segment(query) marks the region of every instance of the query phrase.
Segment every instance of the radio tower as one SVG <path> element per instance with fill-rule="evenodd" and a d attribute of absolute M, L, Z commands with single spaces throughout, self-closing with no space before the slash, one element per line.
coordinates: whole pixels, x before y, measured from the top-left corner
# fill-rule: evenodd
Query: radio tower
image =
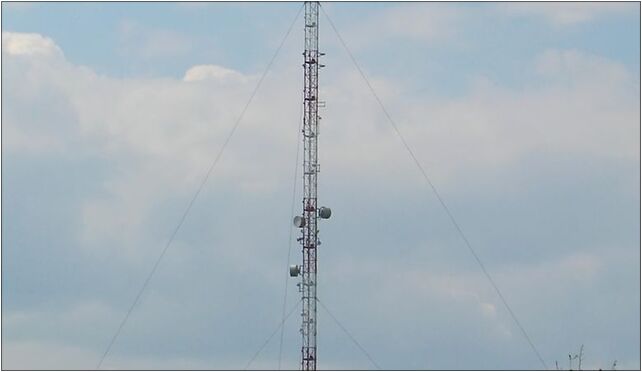
<path fill-rule="evenodd" d="M 304 2 L 305 12 L 305 28 L 304 71 L 304 112 L 302 129 L 304 149 L 303 164 L 303 214 L 294 218 L 294 225 L 301 229 L 301 236 L 297 239 L 302 245 L 302 266 L 296 265 L 290 266 L 290 275 L 294 277 L 301 275 L 301 281 L 297 284 L 302 297 L 302 324 L 300 329 L 302 336 L 301 359 L 301 370 L 316 370 L 317 358 L 317 250 L 320 243 L 319 239 L 318 218 L 327 219 L 331 214 L 330 208 L 323 207 L 317 208 L 317 177 L 320 170 L 318 160 L 318 130 L 320 117 L 318 111 L 320 104 L 318 97 L 318 76 L 319 68 L 324 66 L 319 64 L 319 57 L 325 55 L 318 50 L 318 38 L 319 2 Z"/>

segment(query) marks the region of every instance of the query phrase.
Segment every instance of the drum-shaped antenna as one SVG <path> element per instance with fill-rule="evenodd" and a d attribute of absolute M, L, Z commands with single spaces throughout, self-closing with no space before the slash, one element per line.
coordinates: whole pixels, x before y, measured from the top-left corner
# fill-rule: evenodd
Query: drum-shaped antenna
<path fill-rule="evenodd" d="M 289 270 L 290 276 L 293 277 L 297 277 L 300 273 L 300 269 L 298 265 L 290 265 Z"/>
<path fill-rule="evenodd" d="M 329 219 L 331 215 L 331 209 L 327 207 L 320 207 L 318 213 L 319 217 L 323 219 Z"/>
<path fill-rule="evenodd" d="M 298 216 L 294 217 L 293 223 L 295 227 L 301 228 L 305 226 L 305 218 L 301 216 Z"/>

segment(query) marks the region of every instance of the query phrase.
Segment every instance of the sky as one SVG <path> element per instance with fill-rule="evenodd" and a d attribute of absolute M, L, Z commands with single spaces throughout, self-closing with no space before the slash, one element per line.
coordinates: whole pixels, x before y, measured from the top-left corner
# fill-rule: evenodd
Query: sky
<path fill-rule="evenodd" d="M 640 369 L 640 3 L 478 3 L 326 3 L 322 5 L 548 367 L 568 367 L 568 354 L 577 354 L 583 344 L 583 369 Z M 258 82 L 302 4 L 298 3 L 2 3 L 2 369 L 94 369 Z M 412 160 L 324 16 L 320 18 L 320 47 L 326 54 L 320 77 L 321 99 L 319 201 L 333 209 L 332 219 L 320 221 L 319 299 L 383 369 L 539 369 L 543 367 Z M 303 24 L 299 16 L 224 152 L 101 367 L 108 369 L 243 369 L 279 325 L 286 292 L 288 310 L 297 304 L 296 280 L 287 279 L 287 266 L 301 260 L 291 221 L 294 180 L 296 214 L 300 206 L 301 179 L 294 179 L 301 111 Z M 322 308 L 318 316 L 318 369 L 373 369 L 372 363 Z M 297 311 L 284 322 L 282 368 L 299 369 L 300 318 Z M 276 369 L 279 361 L 279 331 L 250 364 L 250 369 Z"/>

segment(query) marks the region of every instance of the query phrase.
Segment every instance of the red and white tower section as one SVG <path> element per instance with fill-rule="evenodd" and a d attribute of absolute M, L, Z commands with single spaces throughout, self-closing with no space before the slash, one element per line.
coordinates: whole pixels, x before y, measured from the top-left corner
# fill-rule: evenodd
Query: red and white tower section
<path fill-rule="evenodd" d="M 303 192 L 302 215 L 295 217 L 294 221 L 295 227 L 300 228 L 301 234 L 297 239 L 302 244 L 302 264 L 290 266 L 290 276 L 301 278 L 297 285 L 301 294 L 302 302 L 302 322 L 300 331 L 302 335 L 301 360 L 301 370 L 316 370 L 317 354 L 317 254 L 320 243 L 319 236 L 318 220 L 330 218 L 331 210 L 326 207 L 318 207 L 317 180 L 320 168 L 318 159 L 319 97 L 319 86 L 318 82 L 319 70 L 323 65 L 319 63 L 319 58 L 325 54 L 319 52 L 318 46 L 319 26 L 319 2 L 304 2 L 305 23 L 304 70 L 304 98 L 302 136 L 304 145 L 303 166 Z"/>

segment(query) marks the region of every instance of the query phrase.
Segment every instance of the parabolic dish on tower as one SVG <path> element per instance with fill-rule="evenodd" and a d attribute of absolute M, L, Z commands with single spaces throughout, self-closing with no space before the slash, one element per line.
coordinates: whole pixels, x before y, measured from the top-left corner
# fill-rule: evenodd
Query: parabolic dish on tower
<path fill-rule="evenodd" d="M 294 226 L 300 228 L 301 228 L 305 226 L 305 218 L 301 216 L 295 216 L 293 222 Z"/>

